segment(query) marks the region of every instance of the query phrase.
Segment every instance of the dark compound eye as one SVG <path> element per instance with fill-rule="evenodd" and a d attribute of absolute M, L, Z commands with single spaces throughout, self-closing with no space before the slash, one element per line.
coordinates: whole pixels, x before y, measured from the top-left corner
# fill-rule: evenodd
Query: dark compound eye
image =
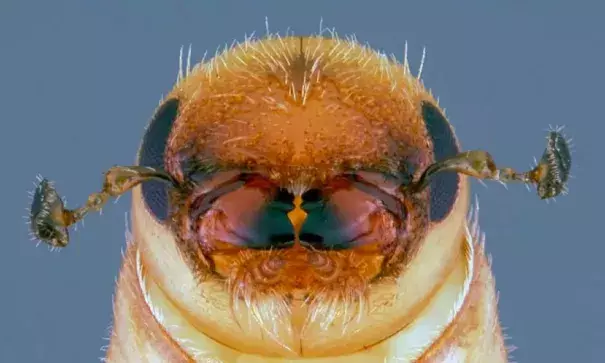
<path fill-rule="evenodd" d="M 138 165 L 164 169 L 164 155 L 168 139 L 174 123 L 178 115 L 179 101 L 176 99 L 168 99 L 157 110 L 146 130 L 139 153 L 138 160 Z M 156 181 L 150 181 L 142 184 L 142 190 L 143 198 L 147 206 L 154 216 L 160 221 L 165 221 L 168 216 L 168 185 L 164 183 Z"/>
<path fill-rule="evenodd" d="M 460 149 L 458 145 L 451 126 L 441 111 L 435 106 L 428 102 L 422 102 L 422 116 L 429 136 L 431 140 L 435 161 L 440 161 L 444 159 L 455 155 L 459 153 Z M 434 222 L 438 222 L 444 219 L 451 211 L 457 198 L 459 185 L 460 177 L 457 173 L 438 173 L 433 176 L 430 182 L 430 219 Z"/>

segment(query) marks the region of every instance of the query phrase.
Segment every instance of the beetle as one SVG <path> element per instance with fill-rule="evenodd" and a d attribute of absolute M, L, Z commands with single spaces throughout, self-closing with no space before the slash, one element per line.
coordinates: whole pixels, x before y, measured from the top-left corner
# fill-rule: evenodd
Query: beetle
<path fill-rule="evenodd" d="M 132 190 L 132 225 L 116 288 L 113 329 L 106 362 L 277 362 L 293 360 L 309 362 L 507 362 L 508 357 L 498 317 L 495 285 L 478 224 L 478 205 L 470 209 L 469 177 L 506 183 L 516 182 L 535 186 L 540 199 L 550 199 L 566 192 L 571 165 L 569 143 L 559 127 L 549 130 L 544 153 L 533 169 L 523 172 L 498 166 L 486 150 L 463 150 L 440 105 L 408 66 L 352 39 L 333 35 L 283 36 L 269 34 L 264 38 L 247 38 L 206 62 L 180 69 L 176 85 L 156 109 L 141 142 L 135 166 L 114 166 L 105 173 L 104 185 L 80 207 L 68 210 L 52 182 L 41 177 L 32 195 L 30 223 L 33 236 L 55 248 L 67 246 L 69 238 L 68 228 L 102 206 L 110 199 Z"/>

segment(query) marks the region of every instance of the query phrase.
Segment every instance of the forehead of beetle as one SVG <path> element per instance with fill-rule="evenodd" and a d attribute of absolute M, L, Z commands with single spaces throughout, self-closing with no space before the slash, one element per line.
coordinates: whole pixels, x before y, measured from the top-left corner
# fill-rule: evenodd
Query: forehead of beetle
<path fill-rule="evenodd" d="M 206 63 L 198 65 L 179 81 L 156 111 L 146 131 L 139 153 L 139 165 L 165 168 L 173 175 L 179 175 L 187 161 L 195 158 L 204 165 L 237 167 L 262 170 L 286 187 L 291 183 L 308 185 L 346 169 L 372 169 L 411 172 L 417 177 L 430 163 L 457 154 L 460 150 L 454 131 L 432 96 L 410 72 L 408 67 L 356 42 L 322 37 L 276 37 L 257 41 L 246 41 L 236 45 Z M 430 188 L 431 221 L 441 221 L 449 214 L 457 198 L 460 177 L 453 173 L 442 173 L 431 180 Z M 149 182 L 142 186 L 145 200 L 154 216 L 162 221 L 167 217 L 168 191 L 160 182 Z"/>
<path fill-rule="evenodd" d="M 308 38 L 291 37 L 279 39 L 269 39 L 237 45 L 209 62 L 196 67 L 185 79 L 178 83 L 169 97 L 177 98 L 180 104 L 177 118 L 172 128 L 166 151 L 168 171 L 174 174 L 183 168 L 182 162 L 192 158 L 205 162 L 262 169 L 286 183 L 298 177 L 327 177 L 344 169 L 369 168 L 374 169 L 401 170 L 402 165 L 413 164 L 416 169 L 424 169 L 433 159 L 422 114 L 422 101 L 433 100 L 414 76 L 402 65 L 392 62 L 383 55 L 359 44 L 318 37 Z"/>

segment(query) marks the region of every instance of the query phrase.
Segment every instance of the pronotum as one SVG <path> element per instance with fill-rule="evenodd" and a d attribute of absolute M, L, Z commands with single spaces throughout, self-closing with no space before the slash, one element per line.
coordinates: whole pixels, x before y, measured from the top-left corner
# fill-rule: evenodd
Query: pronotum
<path fill-rule="evenodd" d="M 438 103 L 409 66 L 357 42 L 354 37 L 269 35 L 262 39 L 250 38 L 199 64 L 180 68 L 178 81 L 157 108 L 144 135 L 134 166 L 115 166 L 107 170 L 101 192 L 93 193 L 81 208 L 67 209 L 52 182 L 41 178 L 32 194 L 31 229 L 36 238 L 58 248 L 68 245 L 68 227 L 101 208 L 106 201 L 132 189 L 132 223 L 114 300 L 114 323 L 106 361 L 114 362 L 371 362 L 507 362 L 508 356 L 499 322 L 494 281 L 477 223 L 478 209 L 472 207 L 469 218 L 469 177 L 534 185 L 540 198 L 549 199 L 565 192 L 571 161 L 568 142 L 558 128 L 548 131 L 546 149 L 534 168 L 524 173 L 496 165 L 489 153 L 481 150 L 462 151 L 452 127 Z"/>

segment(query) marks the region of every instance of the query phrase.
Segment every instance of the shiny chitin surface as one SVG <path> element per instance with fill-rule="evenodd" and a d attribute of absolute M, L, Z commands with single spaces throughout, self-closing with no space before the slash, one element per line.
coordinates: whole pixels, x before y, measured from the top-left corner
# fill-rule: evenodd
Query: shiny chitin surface
<path fill-rule="evenodd" d="M 194 191 L 197 196 L 224 184 L 225 192 L 208 201 L 172 193 L 158 182 L 144 184 L 133 189 L 131 235 L 118 281 L 114 306 L 115 318 L 107 362 L 474 362 L 508 362 L 498 318 L 494 281 L 475 217 L 468 221 L 470 186 L 466 177 L 450 172 L 432 180 L 427 190 L 414 194 L 401 193 L 398 188 L 408 175 L 415 178 L 432 163 L 460 152 L 456 136 L 434 98 L 404 64 L 350 40 L 327 37 L 272 37 L 261 40 L 248 40 L 195 67 L 184 69 L 175 87 L 161 103 L 145 135 L 138 158 L 140 165 L 164 168 L 179 181 L 195 170 L 203 187 Z M 267 203 L 282 192 L 285 209 Z M 253 176 L 233 182 L 238 170 L 245 170 Z M 316 209 L 313 203 L 317 200 L 329 200 Z"/>

